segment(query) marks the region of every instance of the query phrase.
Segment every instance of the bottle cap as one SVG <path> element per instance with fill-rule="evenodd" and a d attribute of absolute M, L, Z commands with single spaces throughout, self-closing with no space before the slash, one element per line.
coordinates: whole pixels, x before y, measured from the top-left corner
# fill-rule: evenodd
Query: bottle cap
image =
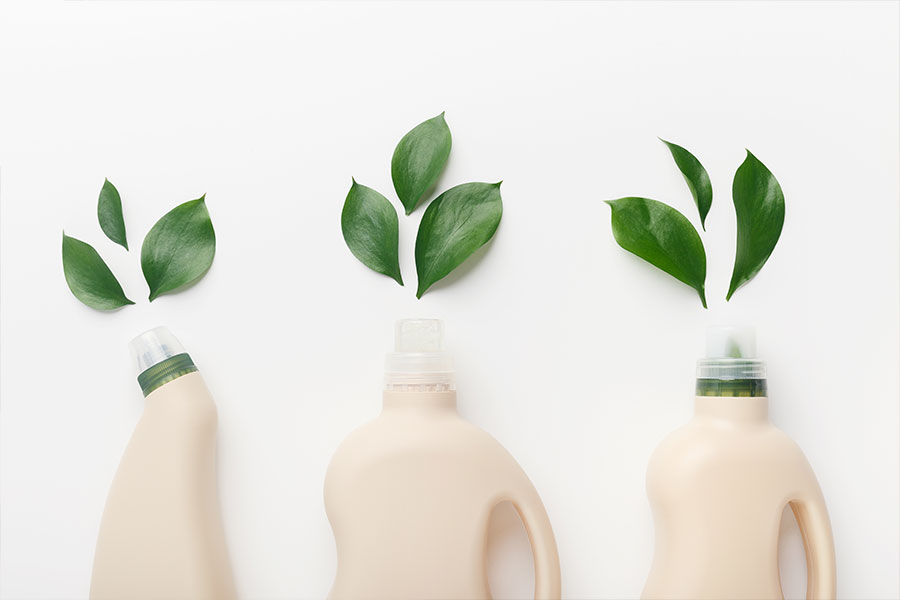
<path fill-rule="evenodd" d="M 184 347 L 166 327 L 160 326 L 145 332 L 134 338 L 129 344 L 129 349 L 131 353 L 139 374 L 173 356 L 187 353 Z"/>
<path fill-rule="evenodd" d="M 453 390 L 455 385 L 452 358 L 449 353 L 443 350 L 443 322 L 437 319 L 404 319 L 397 321 L 395 328 L 395 351 L 387 354 L 385 364 L 385 384 L 388 389 L 407 389 L 411 386 L 436 386 L 428 389 L 438 389 Z"/>
<path fill-rule="evenodd" d="M 733 380 L 766 379 L 765 363 L 756 357 L 756 343 L 755 330 L 751 327 L 716 326 L 708 328 L 706 343 L 706 357 L 697 361 L 697 379 Z"/>

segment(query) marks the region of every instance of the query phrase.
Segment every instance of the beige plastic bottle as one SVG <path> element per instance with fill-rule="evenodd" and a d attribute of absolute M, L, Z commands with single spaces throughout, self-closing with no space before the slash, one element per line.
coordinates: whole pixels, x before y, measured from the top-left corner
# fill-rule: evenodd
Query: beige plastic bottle
<path fill-rule="evenodd" d="M 694 417 L 688 424 L 670 435 L 655 451 L 648 467 L 647 488 L 656 528 L 655 557 L 642 597 L 649 599 L 743 599 L 762 600 L 783 598 L 778 567 L 778 534 L 784 507 L 790 504 L 804 538 L 808 569 L 807 598 L 832 600 L 836 595 L 835 558 L 830 522 L 819 484 L 801 449 L 769 421 L 764 363 L 756 358 L 753 330 L 713 327 L 708 336 L 707 358 L 699 361 Z"/>
<path fill-rule="evenodd" d="M 228 600 L 235 596 L 217 499 L 215 465 L 217 417 L 215 404 L 189 355 L 167 329 L 161 327 L 146 332 L 130 343 L 139 367 L 138 381 L 146 398 L 144 412 L 126 449 L 112 484 L 101 523 L 94 561 L 90 595 L 93 600 Z"/>
<path fill-rule="evenodd" d="M 534 553 L 536 599 L 560 599 L 559 557 L 550 522 L 535 488 L 512 456 L 491 436 L 461 418 L 456 409 L 456 395 L 451 359 L 442 349 L 442 323 L 437 320 L 404 320 L 397 323 L 396 352 L 388 354 L 382 415 L 352 433 L 337 450 L 328 469 L 325 484 L 325 506 L 335 537 L 338 557 L 336 577 L 329 597 L 333 600 L 461 600 L 490 598 L 485 562 L 488 525 L 492 509 L 500 502 L 512 501 L 523 521 Z"/>

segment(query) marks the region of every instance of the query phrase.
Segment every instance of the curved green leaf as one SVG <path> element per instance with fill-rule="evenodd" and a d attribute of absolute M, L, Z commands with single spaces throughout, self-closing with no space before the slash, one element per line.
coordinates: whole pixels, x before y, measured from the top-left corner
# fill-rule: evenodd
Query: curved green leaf
<path fill-rule="evenodd" d="M 407 215 L 412 213 L 424 196 L 435 184 L 449 157 L 452 142 L 449 128 L 443 113 L 420 124 L 407 133 L 398 144 L 394 151 L 391 163 L 391 171 L 394 187 Z"/>
<path fill-rule="evenodd" d="M 62 248 L 62 257 L 65 278 L 69 288 L 75 297 L 87 306 L 99 310 L 111 310 L 135 303 L 126 297 L 121 286 L 107 265 L 91 245 L 63 233 Z"/>
<path fill-rule="evenodd" d="M 476 183 L 463 184 L 449 189 L 436 198 L 426 209 L 418 230 L 415 251 L 418 280 L 417 299 L 421 297 L 429 287 L 450 273 L 480 247 L 489 241 L 496 231 L 502 216 L 502 202 L 500 192 L 500 184 Z"/>
<path fill-rule="evenodd" d="M 102 230 L 109 239 L 128 250 L 125 227 L 122 210 L 121 198 L 115 186 L 106 178 L 98 198 L 98 220 Z"/>
<path fill-rule="evenodd" d="M 659 138 L 668 147 L 691 192 L 700 215 L 701 225 L 705 232 L 705 220 L 710 209 L 713 195 L 710 179 L 706 170 L 695 156 L 683 147 Z"/>
<path fill-rule="evenodd" d="M 784 197 L 780 185 L 772 173 L 748 150 L 745 160 L 736 171 L 733 183 L 733 199 L 737 221 L 737 247 L 733 273 L 726 299 L 729 300 L 735 291 L 755 277 L 770 256 L 780 236 L 783 227 L 785 212 Z"/>
<path fill-rule="evenodd" d="M 703 306 L 707 306 L 705 296 L 706 256 L 702 242 L 696 230 L 687 218 L 677 210 L 661 202 L 639 197 L 627 197 L 607 202 L 612 209 L 611 220 L 613 233 L 616 241 L 620 246 L 693 288 L 698 292 Z"/>
<path fill-rule="evenodd" d="M 216 243 L 215 234 L 205 202 L 205 195 L 198 199 L 186 202 L 176 207 L 162 217 L 153 227 L 143 241 L 141 255 L 142 271 L 150 289 L 149 300 L 153 301 L 159 295 L 169 292 L 193 282 L 203 276 L 209 269 L 213 261 Z"/>
<path fill-rule="evenodd" d="M 351 252 L 365 265 L 376 272 L 389 276 L 402 286 L 403 282 L 401 277 L 398 253 L 399 239 L 399 223 L 396 211 L 388 199 L 372 188 L 359 184 L 354 179 L 345 201 L 341 217 L 341 226 L 344 239 Z"/>

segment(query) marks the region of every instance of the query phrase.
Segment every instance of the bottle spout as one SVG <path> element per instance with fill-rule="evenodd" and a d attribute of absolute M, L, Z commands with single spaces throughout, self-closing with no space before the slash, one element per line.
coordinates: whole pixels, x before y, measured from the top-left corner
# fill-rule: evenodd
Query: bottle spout
<path fill-rule="evenodd" d="M 391 390 L 437 391 L 455 389 L 455 381 L 452 357 L 443 347 L 443 321 L 436 319 L 403 319 L 396 322 L 394 352 L 387 354 L 385 364 L 385 388 Z"/>
<path fill-rule="evenodd" d="M 697 396 L 766 396 L 766 364 L 757 357 L 755 330 L 751 327 L 716 326 L 708 328 L 706 343 L 706 357 L 697 361 Z"/>
<path fill-rule="evenodd" d="M 144 332 L 133 339 L 128 345 L 139 374 L 173 356 L 186 353 L 185 348 L 173 334 L 164 325 Z"/>

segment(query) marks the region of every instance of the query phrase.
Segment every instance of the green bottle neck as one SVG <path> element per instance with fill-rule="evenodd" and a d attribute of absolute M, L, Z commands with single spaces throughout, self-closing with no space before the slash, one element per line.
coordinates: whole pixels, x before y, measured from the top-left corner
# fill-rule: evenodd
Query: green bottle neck
<path fill-rule="evenodd" d="M 198 371 L 191 358 L 188 353 L 181 353 L 170 357 L 150 367 L 138 375 L 137 381 L 141 387 L 144 397 L 146 397 L 152 392 L 162 386 L 184 375 Z"/>
<path fill-rule="evenodd" d="M 696 381 L 696 396 L 709 397 L 767 397 L 767 379 L 716 379 L 698 378 Z"/>

